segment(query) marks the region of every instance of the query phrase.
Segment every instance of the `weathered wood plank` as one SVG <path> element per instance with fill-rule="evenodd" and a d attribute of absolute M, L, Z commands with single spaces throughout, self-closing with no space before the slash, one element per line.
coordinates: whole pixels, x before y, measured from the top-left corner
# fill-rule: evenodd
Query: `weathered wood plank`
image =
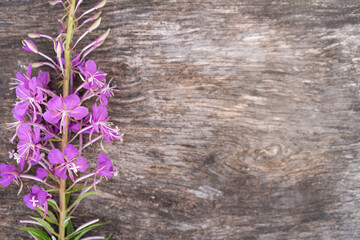
<path fill-rule="evenodd" d="M 105 196 L 94 196 L 77 211 L 83 221 L 96 217 L 112 222 L 96 233 L 114 233 L 114 239 L 355 239 L 360 236 L 359 169 L 359 92 L 360 2 L 347 0 L 307 1 L 226 0 L 184 1 L 109 0 L 103 12 L 103 23 L 97 34 L 110 27 L 112 32 L 107 42 L 92 56 L 107 73 L 114 78 L 119 90 L 110 104 L 110 113 L 114 122 L 121 127 L 126 135 L 123 143 L 105 147 L 120 169 L 120 176 L 101 186 Z M 1 93 L 2 123 L 12 122 L 11 109 L 16 95 L 8 91 L 10 79 L 25 66 L 39 58 L 21 50 L 21 41 L 29 31 L 56 34 L 58 12 L 59 8 L 50 8 L 46 1 L 20 1 L 2 0 L 0 4 L 0 37 Z M 17 239 L 27 236 L 14 229 L 22 226 L 18 221 L 31 213 L 16 195 L 17 188 L 12 187 L 0 190 L 0 239 Z M 8 150 L 13 146 L 7 141 L 13 133 L 1 128 L 1 158 L 6 162 Z M 88 159 L 100 152 L 100 148 L 86 152 Z M 39 41 L 39 48 L 47 50 L 47 42 Z M 85 1 L 84 6 L 92 6 L 96 1 Z M 96 167 L 93 159 L 90 167 Z"/>

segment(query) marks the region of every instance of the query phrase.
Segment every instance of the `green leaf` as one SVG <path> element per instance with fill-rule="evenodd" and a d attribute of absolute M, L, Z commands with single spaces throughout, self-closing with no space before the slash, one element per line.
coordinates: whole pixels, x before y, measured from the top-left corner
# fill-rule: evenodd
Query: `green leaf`
<path fill-rule="evenodd" d="M 59 142 L 62 140 L 54 137 L 53 138 L 47 139 L 46 140 L 48 141 Z"/>
<path fill-rule="evenodd" d="M 52 217 L 46 216 L 45 217 L 46 221 L 47 221 L 53 224 L 58 224 L 56 216 L 55 216 L 49 209 L 47 213 Z M 36 209 L 36 211 L 41 215 L 42 219 L 44 215 L 44 212 L 39 209 Z"/>
<path fill-rule="evenodd" d="M 48 174 L 49 177 L 56 182 L 58 181 L 52 174 Z M 57 190 L 58 192 L 58 189 Z"/>
<path fill-rule="evenodd" d="M 93 224 L 82 229 L 74 234 L 74 235 L 67 239 L 70 240 L 78 240 L 84 235 L 88 232 L 97 227 L 98 226 L 104 225 L 108 223 L 99 222 L 97 222 Z"/>
<path fill-rule="evenodd" d="M 66 194 L 65 196 L 66 200 L 65 198 L 66 205 L 64 206 L 68 206 L 70 199 L 70 194 Z"/>
<path fill-rule="evenodd" d="M 34 220 L 35 220 L 41 224 L 42 226 L 53 234 L 57 236 L 58 236 L 58 235 L 48 222 L 47 222 L 44 220 L 40 218 L 30 217 Z"/>
<path fill-rule="evenodd" d="M 71 190 L 67 191 L 67 195 L 68 194 L 81 190 L 85 188 L 90 188 L 93 186 L 82 186 L 75 188 Z"/>
<path fill-rule="evenodd" d="M 74 206 L 75 208 L 76 204 L 86 197 L 91 195 L 98 194 L 95 192 L 88 192 L 81 194 L 74 202 L 67 210 L 68 211 L 70 211 Z"/>
<path fill-rule="evenodd" d="M 48 234 L 41 230 L 37 228 L 27 227 L 23 228 L 19 228 L 19 230 L 27 231 L 40 240 L 51 240 L 50 236 Z"/>
<path fill-rule="evenodd" d="M 60 210 L 55 201 L 49 199 L 48 201 L 47 199 L 47 203 L 59 212 L 60 212 Z"/>
<path fill-rule="evenodd" d="M 75 230 L 75 229 L 72 223 L 71 218 L 70 220 L 69 218 L 68 223 L 65 230 L 66 236 L 67 236 L 74 232 Z"/>

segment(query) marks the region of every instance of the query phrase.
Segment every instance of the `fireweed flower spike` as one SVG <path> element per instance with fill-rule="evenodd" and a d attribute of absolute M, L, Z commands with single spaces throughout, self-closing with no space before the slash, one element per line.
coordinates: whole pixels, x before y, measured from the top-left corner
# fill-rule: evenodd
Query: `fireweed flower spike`
<path fill-rule="evenodd" d="M 72 225 L 73 214 L 77 207 L 85 197 L 96 193 L 91 190 L 104 179 L 110 179 L 118 173 L 109 157 L 101 152 L 97 158 L 97 168 L 88 170 L 88 161 L 81 154 L 86 153 L 85 149 L 93 144 L 98 140 L 106 140 L 110 142 L 122 140 L 123 134 L 109 120 L 107 105 L 115 90 L 106 79 L 107 75 L 92 59 L 86 59 L 88 55 L 102 44 L 110 33 L 110 29 L 81 49 L 75 49 L 83 43 L 82 39 L 98 28 L 101 22 L 101 8 L 106 4 L 106 0 L 101 0 L 91 9 L 79 11 L 82 0 L 51 0 L 50 4 L 54 5 L 58 4 L 64 7 L 65 15 L 57 21 L 61 24 L 57 37 L 39 33 L 31 33 L 27 35 L 32 39 L 45 38 L 50 41 L 49 47 L 53 52 L 53 56 L 48 56 L 39 51 L 38 47 L 32 40 L 26 39 L 22 42 L 24 50 L 45 57 L 45 61 L 33 64 L 28 67 L 26 73 L 21 72 L 17 73 L 12 89 L 15 89 L 17 99 L 12 112 L 16 120 L 8 124 L 9 128 L 14 128 L 16 132 L 10 141 L 17 144 L 16 150 L 11 150 L 9 154 L 12 162 L 0 164 L 0 184 L 5 187 L 9 186 L 13 181 L 20 186 L 19 194 L 23 187 L 23 179 L 35 181 L 36 185 L 29 187 L 29 192 L 23 198 L 25 204 L 29 209 L 34 209 L 40 214 L 41 218 L 34 217 L 30 220 L 21 220 L 21 223 L 35 225 L 20 229 L 28 232 L 36 239 L 42 240 L 47 239 L 69 240 L 78 239 L 109 239 L 101 236 L 81 238 L 90 230 L 101 224 L 98 219 L 88 222 L 77 227 Z M 52 73 L 40 71 L 37 76 L 32 76 L 32 69 L 50 65 Z M 56 82 L 52 86 L 62 86 L 62 92 L 57 89 L 50 89 L 50 81 Z M 90 114 L 86 106 L 94 105 Z M 94 176 L 94 182 L 87 180 Z M 49 194 L 53 192 L 56 199 Z M 87 100 L 90 104 L 82 104 Z M 88 158 L 89 162 L 96 160 Z M 74 36 L 80 36 L 77 40 Z"/>

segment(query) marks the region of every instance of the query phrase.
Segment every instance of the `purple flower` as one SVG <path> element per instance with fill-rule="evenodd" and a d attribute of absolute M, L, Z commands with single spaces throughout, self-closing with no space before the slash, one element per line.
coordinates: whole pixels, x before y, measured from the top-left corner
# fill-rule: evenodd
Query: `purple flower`
<path fill-rule="evenodd" d="M 92 137 L 91 136 L 94 131 L 98 133 L 101 132 L 101 134 L 110 144 L 112 140 L 122 140 L 123 134 L 120 133 L 118 127 L 112 128 L 111 129 L 112 123 L 107 121 L 109 120 L 108 116 L 108 112 L 106 106 L 102 105 L 97 106 L 95 103 L 93 106 L 93 113 L 90 118 L 89 122 L 92 127 L 90 131 L 90 138 Z"/>
<path fill-rule="evenodd" d="M 37 87 L 37 78 L 33 77 L 30 81 L 28 85 L 29 86 L 23 85 L 18 85 L 16 89 L 16 94 L 17 96 L 20 101 L 15 107 L 13 110 L 13 113 L 16 118 L 20 117 L 24 117 L 27 114 L 29 105 L 31 105 L 33 112 L 33 116 L 35 117 L 38 113 L 42 114 L 42 110 L 40 104 L 43 103 L 44 95 L 43 97 L 43 92 L 39 89 Z"/>
<path fill-rule="evenodd" d="M 46 89 L 48 84 L 50 81 L 50 77 L 49 73 L 45 72 L 39 72 L 38 77 L 31 77 L 32 65 L 29 65 L 27 75 L 24 75 L 19 72 L 17 75 L 17 82 L 18 86 L 16 88 L 16 95 L 20 101 L 18 102 L 13 110 L 14 117 L 17 119 L 23 118 L 29 111 L 29 105 L 33 111 L 33 120 L 38 114 L 42 115 L 42 109 L 40 105 L 44 102 L 44 97 L 46 97 L 48 90 Z"/>
<path fill-rule="evenodd" d="M 93 60 L 90 60 L 86 61 L 85 66 L 79 66 L 78 68 L 84 77 L 85 79 L 84 78 L 85 83 L 81 85 L 83 88 L 88 89 L 101 88 L 105 86 L 106 84 L 103 80 L 105 79 L 106 75 L 103 71 L 99 71 L 94 61 Z"/>
<path fill-rule="evenodd" d="M 23 45 L 23 49 L 29 52 L 35 53 L 37 54 L 39 52 L 37 48 L 37 47 L 33 41 L 26 39 L 22 41 Z"/>
<path fill-rule="evenodd" d="M 69 123 L 69 131 L 71 132 L 75 132 L 75 133 L 79 131 L 80 129 L 80 124 L 79 122 L 71 121 Z"/>
<path fill-rule="evenodd" d="M 51 81 L 50 76 L 48 72 L 41 72 L 41 70 L 38 74 L 37 81 L 37 87 L 43 88 L 45 89 L 49 89 L 48 85 Z"/>
<path fill-rule="evenodd" d="M 31 79 L 32 65 L 29 65 L 27 70 L 27 74 L 25 75 L 24 75 L 20 72 L 19 71 L 16 75 L 17 84 L 21 84 L 25 85 L 26 88 L 28 88 L 30 79 Z"/>
<path fill-rule="evenodd" d="M 58 133 L 59 129 L 56 125 L 51 126 L 47 125 L 45 125 L 43 126 L 45 131 L 44 131 L 45 133 L 42 138 L 42 140 L 47 140 L 53 138 Z"/>
<path fill-rule="evenodd" d="M 98 94 L 99 92 L 99 98 L 98 96 L 97 101 L 101 100 L 100 101 L 103 105 L 107 105 L 108 103 L 108 97 L 112 96 L 114 95 L 113 91 L 114 91 L 115 86 L 110 87 L 111 79 L 109 83 L 104 85 L 103 87 L 99 89 Z"/>
<path fill-rule="evenodd" d="M 74 181 L 74 177 L 72 173 L 77 174 L 78 170 L 80 172 L 84 172 L 86 171 L 88 166 L 87 163 L 86 158 L 82 157 L 77 158 L 77 157 L 79 153 L 76 147 L 75 147 L 71 144 L 69 144 L 65 146 L 64 150 L 65 156 L 64 155 L 59 149 L 53 149 L 49 152 L 48 156 L 49 160 L 53 165 L 57 165 L 55 168 L 55 172 L 60 178 L 65 179 L 67 178 L 66 170 L 68 172 L 71 180 Z"/>
<path fill-rule="evenodd" d="M 72 117 L 77 120 L 81 120 L 83 118 L 87 115 L 88 115 L 88 110 L 86 107 L 80 106 L 80 99 L 77 95 L 73 94 L 63 98 L 58 96 L 51 99 L 47 104 L 47 109 L 48 109 L 44 114 L 43 116 L 46 121 L 52 124 L 55 124 L 59 122 L 59 121 L 61 117 L 60 130 L 61 132 L 64 131 L 65 117 L 67 116 Z"/>
<path fill-rule="evenodd" d="M 17 128 L 17 136 L 18 136 L 20 140 L 17 146 L 18 154 L 19 167 L 22 172 L 23 170 L 25 162 L 26 161 L 28 161 L 28 163 L 34 165 L 38 163 L 40 156 L 40 151 L 39 146 L 36 145 L 41 141 L 40 134 L 40 127 L 36 126 L 34 127 L 34 131 L 32 130 L 30 125 L 28 124 L 23 124 Z"/>
<path fill-rule="evenodd" d="M 51 199 L 51 195 L 46 192 L 45 189 L 41 189 L 36 185 L 35 185 L 30 189 L 30 193 L 24 196 L 24 201 L 27 207 L 31 209 L 40 209 L 44 211 L 44 214 L 43 219 L 45 219 L 45 217 L 47 214 L 48 210 L 48 206 L 47 199 Z"/>
<path fill-rule="evenodd" d="M 113 173 L 115 177 L 118 173 L 117 169 L 112 166 L 112 162 L 111 161 L 104 153 L 100 153 L 98 156 L 97 161 L 98 166 L 95 171 L 95 173 L 96 175 L 105 176 L 105 177 L 110 179 L 112 177 Z"/>
<path fill-rule="evenodd" d="M 0 184 L 6 187 L 10 185 L 12 181 L 20 177 L 20 176 L 17 169 L 14 165 L 10 164 L 1 163 L 0 166 L 0 174 L 1 178 L 0 180 Z"/>
<path fill-rule="evenodd" d="M 12 111 L 14 118 L 18 120 L 23 120 L 25 116 L 29 111 L 29 107 L 28 109 L 29 103 L 25 102 L 19 102 L 21 103 L 17 103 Z"/>

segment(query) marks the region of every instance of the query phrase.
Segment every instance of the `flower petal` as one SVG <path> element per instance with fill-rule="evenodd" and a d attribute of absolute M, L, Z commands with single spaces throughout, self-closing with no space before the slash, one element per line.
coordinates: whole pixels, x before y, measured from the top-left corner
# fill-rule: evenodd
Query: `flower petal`
<path fill-rule="evenodd" d="M 31 128 L 29 124 L 23 124 L 19 126 L 17 130 L 17 135 L 19 138 L 21 140 L 25 142 L 32 142 L 31 134 L 32 132 Z"/>
<path fill-rule="evenodd" d="M 20 158 L 19 167 L 20 171 L 23 171 L 26 161 L 27 160 L 23 157 Z"/>
<path fill-rule="evenodd" d="M 15 178 L 11 178 L 7 177 L 5 178 L 1 178 L 0 180 L 0 184 L 5 187 L 9 186 L 13 180 Z"/>
<path fill-rule="evenodd" d="M 27 72 L 27 76 L 30 80 L 31 77 L 32 67 L 31 63 L 28 67 Z"/>
<path fill-rule="evenodd" d="M 45 169 L 43 168 L 38 168 L 36 172 L 36 177 L 37 177 L 41 179 L 43 179 L 48 176 L 48 175 Z"/>
<path fill-rule="evenodd" d="M 47 198 L 47 193 L 45 191 L 41 190 L 37 193 L 37 198 L 39 201 L 39 205 L 41 206 L 46 202 Z"/>
<path fill-rule="evenodd" d="M 77 132 L 80 130 L 80 123 L 78 122 L 70 121 L 69 126 L 69 130 L 76 133 Z"/>
<path fill-rule="evenodd" d="M 6 163 L 1 163 L 0 166 L 0 170 L 1 172 L 6 171 L 7 171 L 9 165 L 5 164 Z"/>
<path fill-rule="evenodd" d="M 32 202 L 30 201 L 34 195 L 31 193 L 28 194 L 24 196 L 24 201 L 27 207 L 31 209 L 35 209 L 35 207 L 34 207 Z"/>
<path fill-rule="evenodd" d="M 100 171 L 99 170 L 97 174 L 103 176 L 104 176 L 110 179 L 112 177 L 112 173 L 110 169 L 112 168 L 107 168 L 106 167 L 102 168 Z"/>
<path fill-rule="evenodd" d="M 64 152 L 66 156 L 69 161 L 74 158 L 78 155 L 78 151 L 76 147 L 71 144 L 69 144 L 65 146 L 64 151 Z"/>
<path fill-rule="evenodd" d="M 97 123 L 99 121 L 103 121 L 107 118 L 108 114 L 108 111 L 106 107 L 106 106 L 100 104 L 97 108 L 96 104 L 94 104 L 93 109 L 93 113 L 94 119 Z"/>
<path fill-rule="evenodd" d="M 92 74 L 96 73 L 97 69 L 96 63 L 92 60 L 88 60 L 86 63 L 86 71 L 90 73 L 91 74 Z"/>
<path fill-rule="evenodd" d="M 60 113 L 53 111 L 47 111 L 43 114 L 43 118 L 49 123 L 54 124 L 58 123 L 62 115 Z"/>
<path fill-rule="evenodd" d="M 47 105 L 47 109 L 54 111 L 59 110 L 63 108 L 62 105 L 62 98 L 58 96 L 57 97 L 53 97 L 52 99 L 48 101 Z"/>
<path fill-rule="evenodd" d="M 22 85 L 26 88 L 28 88 L 29 84 L 29 80 L 20 72 L 19 71 L 16 75 L 16 80 L 17 80 L 19 85 Z"/>
<path fill-rule="evenodd" d="M 81 120 L 83 118 L 88 115 L 89 112 L 87 108 L 82 106 L 78 106 L 80 107 L 76 107 L 73 111 L 69 113 L 69 117 L 70 116 L 77 120 Z"/>
<path fill-rule="evenodd" d="M 34 185 L 31 190 L 32 193 L 35 194 L 36 194 L 40 191 L 41 191 L 39 187 L 36 185 Z"/>
<path fill-rule="evenodd" d="M 106 166 L 106 167 L 110 167 L 112 165 L 111 161 L 104 153 L 100 153 L 98 156 L 97 161 L 99 167 Z"/>
<path fill-rule="evenodd" d="M 48 155 L 48 158 L 50 162 L 51 163 L 55 165 L 55 164 L 59 164 L 64 163 L 64 157 L 62 152 L 58 149 L 54 149 L 50 150 L 50 151 Z"/>
<path fill-rule="evenodd" d="M 31 96 L 29 89 L 23 85 L 18 85 L 16 88 L 16 96 L 21 99 L 26 99 Z"/>
<path fill-rule="evenodd" d="M 71 109 L 73 109 L 80 105 L 80 99 L 77 95 L 73 94 L 71 95 L 70 95 L 64 98 L 64 102 L 65 108 L 66 110 Z"/>
<path fill-rule="evenodd" d="M 102 103 L 105 105 L 109 104 L 108 103 L 108 100 L 106 95 L 104 94 L 100 94 Z"/>
<path fill-rule="evenodd" d="M 57 167 L 55 168 L 55 172 L 59 177 L 63 179 L 67 179 L 66 170 L 66 168 L 62 166 L 63 167 Z"/>
<path fill-rule="evenodd" d="M 79 157 L 79 158 L 75 163 L 76 166 L 78 166 L 78 171 L 83 172 L 85 172 L 87 170 L 88 166 L 86 159 L 83 157 Z"/>
<path fill-rule="evenodd" d="M 35 126 L 34 129 L 34 137 L 35 135 L 34 143 L 37 144 L 41 139 L 40 132 L 40 128 L 39 126 Z"/>
<path fill-rule="evenodd" d="M 28 113 L 29 109 L 28 110 L 29 102 L 21 102 L 17 104 L 14 108 L 12 112 L 13 112 L 14 117 L 18 119 L 18 118 L 22 118 L 23 117 Z"/>

